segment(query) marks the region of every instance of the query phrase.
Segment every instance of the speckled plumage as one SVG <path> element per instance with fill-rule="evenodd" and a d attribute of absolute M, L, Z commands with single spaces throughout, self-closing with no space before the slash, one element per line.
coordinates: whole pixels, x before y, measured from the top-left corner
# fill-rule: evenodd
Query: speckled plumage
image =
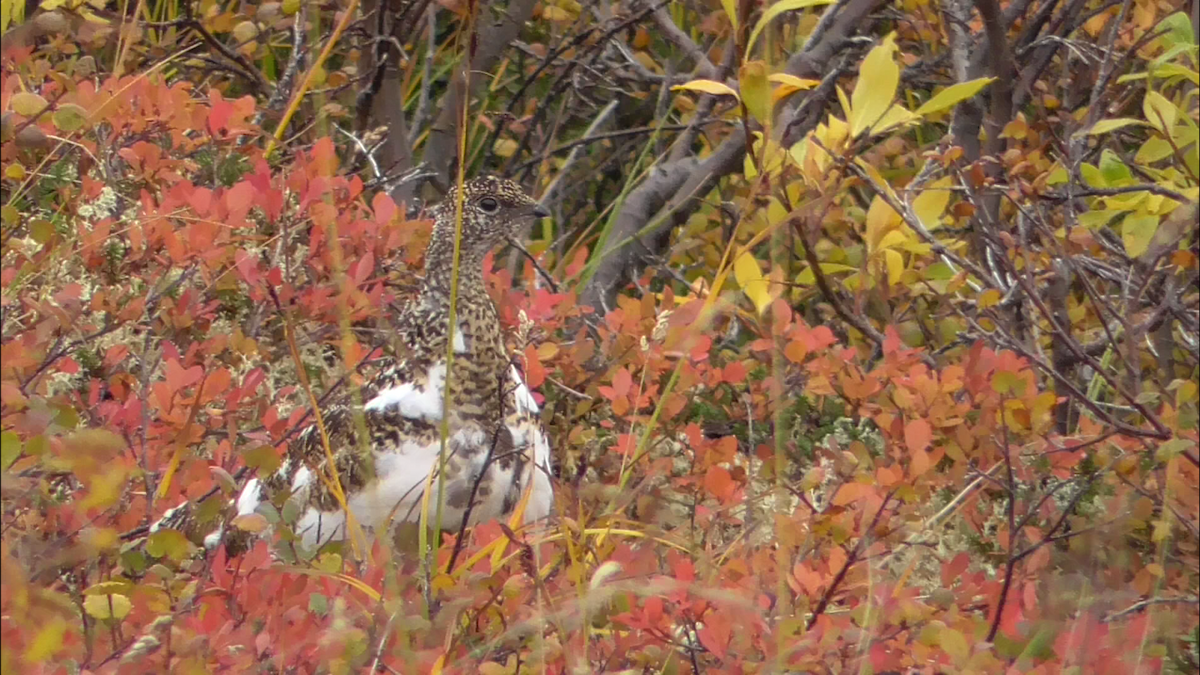
<path fill-rule="evenodd" d="M 487 253 L 546 214 L 513 182 L 491 176 L 466 182 L 463 189 L 456 328 L 451 336 L 449 320 L 457 202 L 456 189 L 431 212 L 436 224 L 426 253 L 425 276 L 418 298 L 396 319 L 398 353 L 385 356 L 376 375 L 360 391 L 360 399 L 341 401 L 321 411 L 346 501 L 360 526 L 377 533 L 394 522 L 417 521 L 427 476 L 442 460 L 443 527 L 450 530 L 510 514 L 530 486 L 532 490 L 525 512 L 526 523 L 547 516 L 552 506 L 549 445 L 538 420 L 537 405 L 507 355 L 497 313 L 484 284 L 482 262 Z M 278 472 L 250 480 L 236 501 L 236 516 L 252 515 L 264 499 L 279 505 L 295 499 L 301 515 L 293 530 L 309 548 L 346 537 L 345 516 L 327 482 L 314 473 L 322 472 L 329 477 L 326 452 L 315 422 L 294 439 Z M 210 534 L 205 543 L 212 545 L 224 536 L 233 554 L 246 543 L 244 533 L 236 531 Z M 444 416 L 448 431 L 444 454 L 440 436 Z M 455 352 L 447 378 L 447 354 L 452 343 Z M 443 391 L 449 382 L 449 404 L 443 412 Z M 430 504 L 438 504 L 435 475 Z"/>

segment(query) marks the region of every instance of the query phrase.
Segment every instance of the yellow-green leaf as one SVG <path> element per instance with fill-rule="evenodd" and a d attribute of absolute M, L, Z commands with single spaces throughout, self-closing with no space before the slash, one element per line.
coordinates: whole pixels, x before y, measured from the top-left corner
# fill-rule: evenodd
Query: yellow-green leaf
<path fill-rule="evenodd" d="M 1141 120 L 1130 118 L 1112 118 L 1099 121 L 1088 130 L 1082 130 L 1074 135 L 1078 136 L 1083 134 L 1094 135 L 1098 135 L 1111 132 L 1124 127 L 1132 125 L 1143 125 L 1146 123 Z"/>
<path fill-rule="evenodd" d="M 316 568 L 328 573 L 333 574 L 340 573 L 343 566 L 343 560 L 342 556 L 336 553 L 324 553 L 318 557 L 314 564 Z"/>
<path fill-rule="evenodd" d="M 833 0 L 782 0 L 770 6 L 762 15 L 750 34 L 745 51 L 749 54 L 758 37 L 771 21 L 784 12 L 822 5 L 832 4 Z M 727 4 L 732 4 L 732 0 L 722 0 Z"/>
<path fill-rule="evenodd" d="M 938 637 L 941 648 L 954 659 L 959 662 L 965 661 L 970 655 L 970 648 L 965 637 L 962 632 L 948 628 L 941 631 Z"/>
<path fill-rule="evenodd" d="M 496 156 L 503 158 L 511 157 L 515 153 L 519 146 L 516 140 L 509 138 L 501 138 L 496 140 L 493 150 Z"/>
<path fill-rule="evenodd" d="M 1169 135 L 1171 129 L 1174 125 L 1176 117 L 1176 107 L 1167 99 L 1163 95 L 1153 91 L 1148 91 L 1145 95 L 1143 101 L 1143 112 L 1148 122 L 1165 135 Z"/>
<path fill-rule="evenodd" d="M 1145 141 L 1136 153 L 1134 158 L 1136 163 L 1143 164 L 1150 164 L 1158 161 L 1173 154 L 1174 150 L 1169 141 L 1162 137 L 1158 136 L 1153 136 Z"/>
<path fill-rule="evenodd" d="M 729 19 L 735 36 L 739 30 L 739 25 L 738 12 L 737 10 L 738 4 L 737 0 L 721 0 L 721 3 L 725 12 Z"/>
<path fill-rule="evenodd" d="M 84 590 L 84 595 L 90 596 L 95 595 L 124 594 L 129 592 L 133 587 L 132 583 L 125 581 L 108 581 L 96 583 Z"/>
<path fill-rule="evenodd" d="M 894 33 L 884 38 L 883 42 L 871 50 L 865 58 L 860 69 L 859 78 L 851 97 L 851 110 L 849 119 L 851 136 L 856 137 L 876 124 L 891 107 L 899 81 L 900 70 L 893 57 L 897 50 Z"/>
<path fill-rule="evenodd" d="M 833 274 L 856 271 L 858 268 L 853 266 L 836 263 L 820 263 L 820 268 L 823 274 L 827 276 Z M 796 276 L 795 283 L 802 285 L 811 285 L 815 283 L 815 275 L 813 271 L 810 267 L 806 267 Z"/>
<path fill-rule="evenodd" d="M 1140 214 L 1127 216 L 1122 226 L 1122 239 L 1128 256 L 1136 258 L 1146 251 L 1159 225 L 1159 216 Z"/>
<path fill-rule="evenodd" d="M 704 93 L 715 95 L 728 95 L 740 99 L 738 92 L 724 83 L 705 79 L 697 79 L 672 87 L 672 90 L 681 90 L 698 91 Z"/>
<path fill-rule="evenodd" d="M 84 127 L 88 120 L 88 113 L 82 106 L 72 103 L 68 103 L 59 106 L 52 116 L 52 121 L 59 130 L 66 133 L 71 133 Z"/>
<path fill-rule="evenodd" d="M 0 432 L 0 470 L 7 470 L 16 460 L 21 454 L 23 450 L 23 444 L 16 433 L 11 431 Z"/>
<path fill-rule="evenodd" d="M 994 78 L 980 78 L 952 85 L 939 92 L 914 112 L 919 116 L 924 116 L 944 110 L 975 96 L 986 86 L 996 79 Z"/>
<path fill-rule="evenodd" d="M 94 595 L 86 596 L 83 603 L 85 611 L 94 618 L 101 620 L 113 619 L 119 620 L 128 615 L 132 608 L 132 604 L 128 596 L 117 594 L 111 595 Z"/>
<path fill-rule="evenodd" d="M 39 95 L 31 92 L 20 92 L 13 95 L 10 99 L 10 108 L 15 112 L 26 117 L 33 117 L 45 110 L 48 105 L 46 99 Z"/>
<path fill-rule="evenodd" d="M 769 290 L 769 283 L 762 273 L 757 261 L 749 251 L 744 251 L 736 259 L 734 265 L 734 274 L 735 278 L 745 294 L 755 305 L 757 311 L 761 314 L 770 303 L 772 299 Z"/>
<path fill-rule="evenodd" d="M 765 127 L 769 127 L 772 120 L 772 102 L 770 86 L 767 77 L 767 68 L 766 63 L 760 60 L 744 62 L 739 72 L 739 85 L 743 102 L 750 114 Z"/>
<path fill-rule="evenodd" d="M 177 562 L 184 560 L 191 554 L 192 545 L 182 533 L 177 530 L 169 529 L 164 529 L 153 533 L 147 539 L 146 550 L 149 555 L 157 558 L 166 557 Z"/>

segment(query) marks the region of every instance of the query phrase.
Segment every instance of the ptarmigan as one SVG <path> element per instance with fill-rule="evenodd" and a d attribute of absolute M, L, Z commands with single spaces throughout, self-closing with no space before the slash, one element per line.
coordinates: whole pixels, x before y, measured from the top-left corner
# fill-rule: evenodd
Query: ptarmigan
<path fill-rule="evenodd" d="M 366 532 L 382 533 L 391 523 L 418 521 L 428 476 L 441 465 L 442 527 L 450 531 L 510 514 L 529 489 L 523 520 L 528 523 L 550 514 L 553 498 L 550 446 L 538 418 L 538 405 L 508 357 L 495 307 L 485 290 L 482 261 L 488 252 L 548 214 L 515 183 L 496 177 L 478 177 L 463 185 L 456 324 L 451 332 L 450 311 L 457 201 L 457 187 L 432 212 L 435 227 L 426 253 L 424 280 L 418 297 L 396 321 L 401 352 L 383 359 L 383 368 L 361 389 L 361 410 L 350 400 L 322 409 L 322 416 L 348 508 Z M 327 480 L 333 479 L 319 429 L 314 422 L 293 441 L 279 469 L 272 475 L 249 480 L 236 500 L 236 516 L 250 516 L 267 499 L 278 505 L 294 499 L 301 514 L 293 532 L 309 549 L 353 535 Z M 431 513 L 437 508 L 439 479 L 432 479 Z M 229 550 L 239 549 L 240 533 L 230 532 Z M 221 540 L 222 530 L 204 539 L 209 548 Z M 169 516 L 151 528 L 170 527 Z M 450 388 L 448 408 L 443 406 L 446 386 Z M 453 345 L 453 358 L 447 368 L 448 346 Z M 449 428 L 443 449 L 442 422 Z"/>

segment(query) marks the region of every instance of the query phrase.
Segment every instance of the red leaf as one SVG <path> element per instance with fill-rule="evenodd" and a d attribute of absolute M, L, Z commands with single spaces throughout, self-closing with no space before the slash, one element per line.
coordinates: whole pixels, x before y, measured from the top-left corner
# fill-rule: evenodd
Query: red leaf
<path fill-rule="evenodd" d="M 967 552 L 960 553 L 942 567 L 942 583 L 944 588 L 951 588 L 955 581 L 965 572 L 968 567 L 970 562 L 970 558 Z"/>
<path fill-rule="evenodd" d="M 231 220 L 243 221 L 246 214 L 254 203 L 255 189 L 249 181 L 241 181 L 225 192 L 224 197 L 225 205 L 230 214 Z"/>
<path fill-rule="evenodd" d="M 702 645 L 720 659 L 724 660 L 726 656 L 726 650 L 732 635 L 732 630 L 727 616 L 714 612 L 709 612 L 704 619 L 704 626 L 697 628 L 697 636 Z"/>
<path fill-rule="evenodd" d="M 527 387 L 533 389 L 541 386 L 545 379 L 546 372 L 537 353 L 537 349 L 532 345 L 527 345 L 525 352 L 525 379 Z"/>
<path fill-rule="evenodd" d="M 736 490 L 737 486 L 733 480 L 730 471 L 720 466 L 711 466 L 705 474 L 704 483 L 706 490 L 723 503 L 727 502 L 732 496 Z"/>
<path fill-rule="evenodd" d="M 614 393 L 614 397 L 624 397 L 628 396 L 632 388 L 632 376 L 626 368 L 619 368 L 613 377 L 613 385 L 612 389 Z"/>
<path fill-rule="evenodd" d="M 723 370 L 723 380 L 731 384 L 736 385 L 744 381 L 747 375 L 746 369 L 743 363 L 739 361 L 735 361 L 725 366 Z"/>

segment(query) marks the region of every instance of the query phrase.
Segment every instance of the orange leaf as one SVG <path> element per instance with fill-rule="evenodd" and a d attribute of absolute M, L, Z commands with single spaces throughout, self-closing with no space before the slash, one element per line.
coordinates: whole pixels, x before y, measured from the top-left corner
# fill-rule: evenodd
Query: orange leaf
<path fill-rule="evenodd" d="M 904 430 L 905 442 L 911 452 L 924 451 L 932 443 L 932 428 L 928 421 L 921 419 L 914 419 L 906 424 Z"/>

